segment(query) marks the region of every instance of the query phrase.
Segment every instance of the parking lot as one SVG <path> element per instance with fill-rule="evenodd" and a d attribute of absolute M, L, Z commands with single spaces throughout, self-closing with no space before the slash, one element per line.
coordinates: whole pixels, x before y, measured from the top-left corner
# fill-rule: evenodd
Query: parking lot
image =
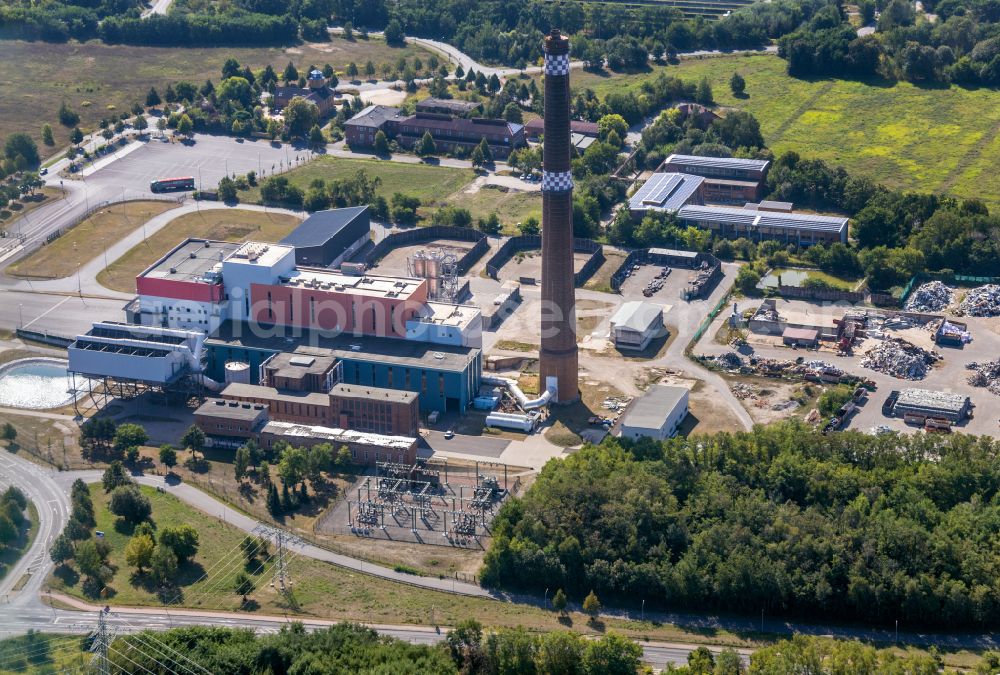
<path fill-rule="evenodd" d="M 312 154 L 308 149 L 287 144 L 277 145 L 265 140 L 245 140 L 241 142 L 227 136 L 197 135 L 189 142 L 161 140 L 154 134 L 145 145 L 100 169 L 84 180 L 90 189 L 95 191 L 113 187 L 126 193 L 126 198 L 135 199 L 149 193 L 149 185 L 152 180 L 169 177 L 192 176 L 201 189 L 214 189 L 223 176 L 244 174 L 253 170 L 260 176 L 268 176 L 308 161 Z"/>

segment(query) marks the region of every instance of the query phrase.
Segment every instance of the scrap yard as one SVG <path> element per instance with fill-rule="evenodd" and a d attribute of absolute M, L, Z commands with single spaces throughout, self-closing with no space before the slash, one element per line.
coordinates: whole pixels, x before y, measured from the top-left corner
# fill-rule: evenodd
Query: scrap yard
<path fill-rule="evenodd" d="M 925 430 L 938 433 L 956 428 L 972 433 L 996 433 L 1000 412 L 1000 335 L 998 329 L 1000 287 L 987 285 L 971 289 L 954 289 L 938 281 L 915 287 L 902 311 L 860 306 L 847 306 L 802 300 L 766 299 L 740 312 L 738 308 L 716 320 L 715 334 L 720 336 L 739 328 L 741 334 L 728 345 L 703 339 L 696 350 L 707 364 L 731 377 L 734 395 L 759 418 L 762 405 L 775 414 L 796 415 L 829 430 L 847 428 L 870 432 Z M 776 387 L 767 381 L 863 387 L 869 394 L 834 416 L 838 423 L 807 409 L 799 410 L 803 397 L 793 395 L 794 386 Z M 906 398 L 911 389 L 928 401 L 959 401 L 938 412 L 931 403 L 923 407 L 932 412 L 924 414 Z"/>

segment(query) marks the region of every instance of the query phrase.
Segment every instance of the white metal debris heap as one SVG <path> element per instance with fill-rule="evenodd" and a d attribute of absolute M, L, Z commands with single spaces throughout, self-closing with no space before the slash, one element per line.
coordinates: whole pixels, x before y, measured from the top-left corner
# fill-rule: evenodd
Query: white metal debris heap
<path fill-rule="evenodd" d="M 861 366 L 902 379 L 920 380 L 924 378 L 931 364 L 936 361 L 936 357 L 929 352 L 905 340 L 897 338 L 883 341 L 879 343 L 867 352 L 860 361 Z"/>
<path fill-rule="evenodd" d="M 942 311 L 955 300 L 951 289 L 940 281 L 931 281 L 920 286 L 911 293 L 904 306 L 904 310 L 919 312 L 933 312 Z"/>
<path fill-rule="evenodd" d="M 965 296 L 959 306 L 959 313 L 970 316 L 981 317 L 992 317 L 1000 315 L 1000 285 L 990 284 L 970 290 Z"/>

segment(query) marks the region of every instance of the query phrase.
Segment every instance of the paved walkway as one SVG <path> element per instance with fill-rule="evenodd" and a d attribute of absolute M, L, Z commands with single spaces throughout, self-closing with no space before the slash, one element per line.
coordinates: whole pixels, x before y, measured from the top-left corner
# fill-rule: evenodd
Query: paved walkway
<path fill-rule="evenodd" d="M 0 286 L 10 290 L 49 293 L 57 292 L 78 294 L 78 288 L 85 295 L 115 298 L 127 301 L 134 297 L 134 293 L 123 293 L 106 288 L 97 281 L 98 274 L 105 269 L 105 260 L 112 264 L 132 249 L 167 226 L 178 217 L 191 213 L 201 211 L 228 209 L 287 214 L 305 218 L 306 212 L 247 204 L 228 205 L 217 202 L 202 202 L 190 200 L 184 202 L 178 207 L 157 215 L 130 233 L 108 248 L 106 253 L 101 253 L 80 268 L 78 280 L 77 275 L 51 280 L 23 280 L 11 278 L 0 278 Z"/>

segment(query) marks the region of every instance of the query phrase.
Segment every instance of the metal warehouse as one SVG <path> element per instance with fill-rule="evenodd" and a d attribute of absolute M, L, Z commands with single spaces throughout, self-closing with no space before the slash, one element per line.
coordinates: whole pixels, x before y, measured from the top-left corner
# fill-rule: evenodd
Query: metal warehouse
<path fill-rule="evenodd" d="M 921 418 L 941 418 L 956 422 L 963 420 L 968 414 L 971 407 L 971 399 L 967 396 L 953 393 L 914 388 L 908 388 L 900 391 L 892 412 L 897 416 L 911 416 Z"/>

